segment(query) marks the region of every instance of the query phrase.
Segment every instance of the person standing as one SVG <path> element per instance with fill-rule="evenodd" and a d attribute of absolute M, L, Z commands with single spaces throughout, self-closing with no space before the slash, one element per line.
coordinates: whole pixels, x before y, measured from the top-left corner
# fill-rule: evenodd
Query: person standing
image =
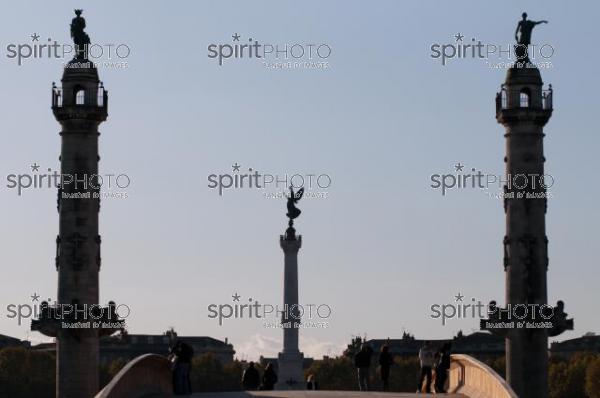
<path fill-rule="evenodd" d="M 318 390 L 318 384 L 314 375 L 315 374 L 310 374 L 307 379 L 307 390 Z"/>
<path fill-rule="evenodd" d="M 171 350 L 171 354 L 170 357 L 173 364 L 173 377 L 174 391 L 175 395 L 190 395 L 192 392 L 190 374 L 191 363 L 193 356 L 193 348 L 185 342 L 177 341 Z"/>
<path fill-rule="evenodd" d="M 379 356 L 380 374 L 381 379 L 382 383 L 383 391 L 389 391 L 389 384 L 390 366 L 394 363 L 392 355 L 389 352 L 389 345 L 383 345 Z"/>
<path fill-rule="evenodd" d="M 426 379 L 425 393 L 431 393 L 432 373 L 432 369 L 435 360 L 435 356 L 429 342 L 426 340 L 423 346 L 419 352 L 419 359 L 421 368 L 417 392 L 422 392 L 422 388 L 424 380 Z"/>
<path fill-rule="evenodd" d="M 260 378 L 258 370 L 254 367 L 254 362 L 250 362 L 248 366 L 245 370 L 242 377 L 242 383 L 244 390 L 257 390 L 259 385 Z"/>
<path fill-rule="evenodd" d="M 439 360 L 436 366 L 435 372 L 436 376 L 435 381 L 435 393 L 446 393 L 445 385 L 450 367 L 450 357 L 451 343 L 447 342 L 442 347 L 439 352 Z"/>
<path fill-rule="evenodd" d="M 262 385 L 261 389 L 264 390 L 273 390 L 276 383 L 277 383 L 278 379 L 276 372 L 274 370 L 272 363 L 269 362 L 266 366 L 263 374 L 262 381 Z"/>
<path fill-rule="evenodd" d="M 368 391 L 369 387 L 368 384 L 370 364 L 371 364 L 372 349 L 365 343 L 363 343 L 360 351 L 356 354 L 354 358 L 355 366 L 357 369 L 358 374 L 359 390 L 362 391 Z"/>

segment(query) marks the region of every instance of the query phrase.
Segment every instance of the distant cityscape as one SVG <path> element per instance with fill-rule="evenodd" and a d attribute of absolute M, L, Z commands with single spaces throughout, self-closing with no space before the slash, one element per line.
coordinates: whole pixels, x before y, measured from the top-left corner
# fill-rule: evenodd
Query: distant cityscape
<path fill-rule="evenodd" d="M 159 335 L 122 333 L 112 336 L 107 336 L 100 339 L 100 364 L 105 365 L 119 359 L 129 361 L 143 354 L 150 353 L 164 355 L 168 354 L 171 346 L 176 339 L 188 343 L 194 350 L 194 356 L 200 356 L 207 354 L 211 354 L 223 364 L 232 363 L 235 359 L 235 348 L 227 339 L 221 340 L 207 336 L 178 336 L 174 330 L 169 330 Z M 480 360 L 486 360 L 500 357 L 505 354 L 505 340 L 488 332 L 478 332 L 467 334 L 460 332 L 451 339 L 425 340 L 417 338 L 406 332 L 399 338 L 371 339 L 365 340 L 360 337 L 354 338 L 344 351 L 338 354 L 351 358 L 360 348 L 363 341 L 373 349 L 373 355 L 377 355 L 383 345 L 388 345 L 390 354 L 396 357 L 412 357 L 416 356 L 426 340 L 435 346 L 440 347 L 447 342 L 452 342 L 452 352 L 470 355 Z M 600 336 L 590 332 L 580 337 L 557 342 L 552 342 L 549 348 L 549 356 L 567 359 L 578 353 L 600 353 Z M 30 350 L 55 353 L 55 343 L 42 343 L 33 345 L 28 341 L 0 334 L 0 350 L 9 347 L 21 347 Z M 276 366 L 278 359 L 260 356 L 259 364 L 265 365 L 269 362 Z M 315 359 L 311 358 L 305 358 L 303 364 L 304 369 L 309 368 Z"/>

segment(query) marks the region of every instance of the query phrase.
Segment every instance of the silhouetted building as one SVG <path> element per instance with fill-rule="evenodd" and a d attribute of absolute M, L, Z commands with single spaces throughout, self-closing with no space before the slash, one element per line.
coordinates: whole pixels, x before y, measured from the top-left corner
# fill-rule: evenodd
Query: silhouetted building
<path fill-rule="evenodd" d="M 141 334 L 129 334 L 125 333 L 112 336 L 104 337 L 100 339 L 100 364 L 106 365 L 118 359 L 131 360 L 139 356 L 150 353 L 162 355 L 167 355 L 171 346 L 173 345 L 174 338 L 170 335 L 171 331 L 161 335 Z M 235 352 L 232 344 L 229 344 L 227 338 L 223 341 L 207 336 L 179 336 L 175 335 L 176 338 L 191 345 L 194 351 L 194 356 L 200 356 L 209 353 L 214 355 L 222 364 L 233 362 Z M 33 349 L 55 352 L 55 343 L 46 343 L 34 346 Z"/>
<path fill-rule="evenodd" d="M 5 335 L 0 334 L 0 349 L 11 347 L 23 347 L 27 348 L 30 347 L 30 343 L 28 341 L 24 341 L 16 338 Z"/>
<path fill-rule="evenodd" d="M 551 343 L 550 352 L 551 356 L 559 357 L 568 359 L 573 355 L 579 353 L 587 352 L 600 353 L 600 335 L 587 334 L 581 337 L 567 340 L 560 342 L 555 342 Z"/>
<path fill-rule="evenodd" d="M 104 338 L 100 341 L 101 363 L 108 363 L 119 358 L 132 359 L 143 354 L 152 353 L 164 355 L 168 354 L 173 341 L 168 334 L 160 335 L 132 334 L 124 334 L 121 336 L 115 336 Z M 214 355 L 222 364 L 233 362 L 235 352 L 232 345 L 228 343 L 227 339 L 223 341 L 207 336 L 177 336 L 177 339 L 188 344 L 193 348 L 195 356 L 199 356 L 209 353 Z"/>
<path fill-rule="evenodd" d="M 373 350 L 373 355 L 378 356 L 383 345 L 388 345 L 390 354 L 395 357 L 412 357 L 417 356 L 425 341 L 429 341 L 435 349 L 439 349 L 444 343 L 449 342 L 452 344 L 452 353 L 470 355 L 478 359 L 483 360 L 499 357 L 505 355 L 505 344 L 504 339 L 487 332 L 476 332 L 469 335 L 463 335 L 460 331 L 458 335 L 450 339 L 429 340 L 415 339 L 412 335 L 405 333 L 401 339 L 376 339 L 366 340 L 366 342 Z M 352 358 L 360 348 L 363 342 L 361 338 L 357 336 L 344 352 L 344 356 Z"/>

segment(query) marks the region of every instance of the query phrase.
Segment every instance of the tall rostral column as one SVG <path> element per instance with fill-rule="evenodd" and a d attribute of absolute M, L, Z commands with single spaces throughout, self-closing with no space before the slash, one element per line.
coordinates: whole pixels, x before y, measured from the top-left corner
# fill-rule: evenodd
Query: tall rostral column
<path fill-rule="evenodd" d="M 540 71 L 531 62 L 526 51 L 530 43 L 531 32 L 534 26 L 545 21 L 537 22 L 527 20 L 524 13 L 517 29 L 520 34 L 516 48 L 517 62 L 507 72 L 506 80 L 496 98 L 496 120 L 506 128 L 506 178 L 504 206 L 506 217 L 506 235 L 504 239 L 504 265 L 506 281 L 506 308 L 497 308 L 494 301 L 491 306 L 490 317 L 486 328 L 506 337 L 506 367 L 507 381 L 520 398 L 548 398 L 548 336 L 556 335 L 568 328 L 572 328 L 572 320 L 567 321 L 561 301 L 554 307 L 548 305 L 547 288 L 548 246 L 545 224 L 547 205 L 546 186 L 550 186 L 553 180 L 548 176 L 544 178 L 543 128 L 552 116 L 552 87 L 544 91 Z M 509 324 L 499 331 L 490 325 L 495 322 Z"/>
<path fill-rule="evenodd" d="M 58 292 L 55 306 L 42 303 L 40 318 L 32 322 L 32 329 L 56 338 L 57 350 L 57 375 L 56 398 L 93 398 L 99 390 L 99 336 L 116 332 L 113 322 L 117 322 L 114 303 L 110 302 L 108 308 L 99 306 L 100 237 L 98 224 L 100 205 L 100 189 L 101 181 L 98 176 L 98 125 L 107 119 L 107 93 L 99 80 L 97 69 L 88 59 L 87 52 L 89 38 L 84 31 L 85 23 L 80 10 L 76 10 L 76 15 L 71 24 L 71 35 L 75 41 L 76 57 L 65 66 L 62 81 L 62 89 L 52 85 L 52 109 L 55 117 L 61 125 L 61 184 L 58 194 L 59 234 L 56 240 L 56 265 L 58 273 Z"/>
<path fill-rule="evenodd" d="M 302 237 L 296 234 L 292 221 L 299 216 L 301 212 L 295 205 L 303 195 L 303 187 L 295 194 L 290 186 L 290 196 L 287 204 L 289 223 L 285 235 L 280 236 L 280 245 L 284 253 L 284 309 L 282 315 L 283 337 L 283 351 L 278 354 L 278 381 L 276 388 L 280 390 L 304 389 L 303 364 L 303 355 L 299 350 L 299 330 L 301 319 L 301 312 L 299 307 L 298 286 L 298 266 L 297 255 L 302 243 Z"/>

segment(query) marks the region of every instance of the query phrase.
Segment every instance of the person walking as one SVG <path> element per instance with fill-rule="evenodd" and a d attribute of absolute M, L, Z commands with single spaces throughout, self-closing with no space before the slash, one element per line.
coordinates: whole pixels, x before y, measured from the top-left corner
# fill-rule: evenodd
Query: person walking
<path fill-rule="evenodd" d="M 390 366 L 394 363 L 392 355 L 389 352 L 389 345 L 383 345 L 379 356 L 380 374 L 381 379 L 382 383 L 383 391 L 389 391 L 389 384 Z"/>
<path fill-rule="evenodd" d="M 368 383 L 369 375 L 369 371 L 371 362 L 372 350 L 366 343 L 363 343 L 360 351 L 356 354 L 354 358 L 355 366 L 357 368 L 359 387 L 359 391 L 368 391 L 369 387 Z"/>
<path fill-rule="evenodd" d="M 422 392 L 423 383 L 426 378 L 425 393 L 431 393 L 432 375 L 432 369 L 435 360 L 435 356 L 430 344 L 427 340 L 423 346 L 420 350 L 419 353 L 420 368 L 421 367 L 417 393 Z"/>
<path fill-rule="evenodd" d="M 244 390 L 257 390 L 259 386 L 260 376 L 258 370 L 254 367 L 254 362 L 250 362 L 248 366 L 243 373 L 242 379 L 242 383 Z"/>

